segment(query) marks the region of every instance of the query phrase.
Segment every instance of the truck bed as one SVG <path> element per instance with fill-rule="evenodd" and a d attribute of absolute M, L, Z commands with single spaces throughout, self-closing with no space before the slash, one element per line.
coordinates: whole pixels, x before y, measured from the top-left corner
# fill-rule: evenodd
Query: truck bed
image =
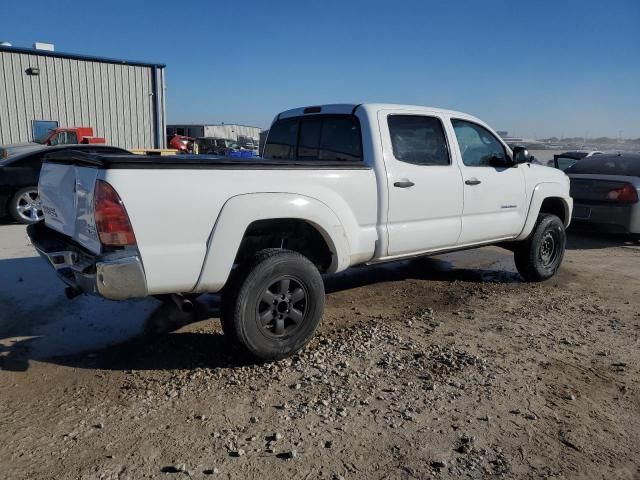
<path fill-rule="evenodd" d="M 288 169 L 350 169 L 371 169 L 361 161 L 322 161 L 265 159 L 260 157 L 245 159 L 233 157 L 210 155 L 179 155 L 167 156 L 145 155 L 92 154 L 76 150 L 66 150 L 59 152 L 51 153 L 45 156 L 45 162 L 96 168 L 103 169 L 243 169 L 247 170 L 256 169 L 260 170 L 281 168 Z"/>
<path fill-rule="evenodd" d="M 344 243 L 344 254 L 335 257 L 341 266 L 366 261 L 373 255 L 377 233 L 378 197 L 375 170 L 361 162 L 339 161 L 328 162 L 295 160 L 243 159 L 218 156 L 179 155 L 168 157 L 129 155 L 99 155 L 73 151 L 48 156 L 42 168 L 39 185 L 46 225 L 68 237 L 97 256 L 104 251 L 97 236 L 94 215 L 94 189 L 97 181 L 104 181 L 114 188 L 126 209 L 144 268 L 149 294 L 201 291 L 217 291 L 225 281 L 244 233 L 252 222 L 265 218 L 298 218 L 325 225 L 326 236 Z"/>

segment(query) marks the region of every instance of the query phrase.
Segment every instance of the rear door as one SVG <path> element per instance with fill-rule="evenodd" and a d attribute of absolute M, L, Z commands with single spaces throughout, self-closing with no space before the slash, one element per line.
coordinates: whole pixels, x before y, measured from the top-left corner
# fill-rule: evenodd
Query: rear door
<path fill-rule="evenodd" d="M 462 217 L 462 229 L 458 243 L 463 245 L 514 237 L 522 230 L 526 216 L 525 193 L 525 180 L 522 166 L 512 167 L 506 148 L 498 138 L 484 126 L 468 120 L 452 118 L 451 121 L 456 138 L 456 156 L 462 172 L 464 193 L 464 207 Z"/>
<path fill-rule="evenodd" d="M 381 110 L 378 115 L 381 133 L 384 159 L 386 168 L 389 195 L 387 220 L 388 232 L 388 257 L 401 256 L 454 246 L 461 231 L 461 216 L 463 208 L 463 198 L 461 174 L 459 167 L 452 158 L 444 126 L 444 118 L 435 112 L 413 111 L 394 112 Z"/>

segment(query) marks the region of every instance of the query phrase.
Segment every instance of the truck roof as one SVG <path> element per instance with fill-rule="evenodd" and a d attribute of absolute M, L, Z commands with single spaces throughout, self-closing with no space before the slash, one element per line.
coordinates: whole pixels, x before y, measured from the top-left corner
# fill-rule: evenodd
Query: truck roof
<path fill-rule="evenodd" d="M 313 105 L 304 107 L 300 107 L 284 111 L 277 115 L 276 119 L 300 116 L 311 113 L 322 114 L 353 114 L 358 109 L 363 109 L 372 112 L 377 112 L 383 110 L 392 110 L 396 111 L 401 110 L 431 112 L 435 112 L 472 119 L 484 124 L 478 119 L 466 113 L 436 107 L 412 105 L 401 104 L 367 103 L 357 104 L 351 103 L 349 104 L 333 104 Z M 318 111 L 309 112 L 309 109 L 321 109 Z"/>

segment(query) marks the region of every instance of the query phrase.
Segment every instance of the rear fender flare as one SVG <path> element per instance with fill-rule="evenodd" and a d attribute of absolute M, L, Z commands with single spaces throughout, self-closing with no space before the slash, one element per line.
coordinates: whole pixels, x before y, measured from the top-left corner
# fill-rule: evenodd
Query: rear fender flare
<path fill-rule="evenodd" d="M 350 260 L 350 248 L 344 227 L 335 213 L 325 204 L 314 198 L 299 194 L 279 193 L 256 193 L 235 196 L 228 200 L 221 210 L 208 240 L 207 251 L 199 279 L 194 292 L 216 292 L 222 289 L 228 278 L 245 232 L 250 224 L 258 220 L 281 219 L 299 219 L 307 222 L 317 229 L 326 242 L 332 254 L 332 262 L 327 272 L 336 272 L 348 268 Z"/>

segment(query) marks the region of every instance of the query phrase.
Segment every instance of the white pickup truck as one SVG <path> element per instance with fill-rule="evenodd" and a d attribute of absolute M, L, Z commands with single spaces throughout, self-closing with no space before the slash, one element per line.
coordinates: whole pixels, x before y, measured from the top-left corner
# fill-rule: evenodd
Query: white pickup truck
<path fill-rule="evenodd" d="M 554 275 L 563 259 L 566 231 L 572 211 L 568 177 L 559 170 L 528 163 L 528 154 L 522 147 L 511 150 L 490 127 L 470 115 L 436 108 L 382 104 L 338 105 L 299 108 L 279 113 L 273 122 L 261 158 L 244 159 L 198 156 L 156 157 L 87 154 L 79 151 L 50 154 L 41 171 L 39 189 L 45 220 L 28 228 L 32 243 L 66 283 L 69 298 L 84 291 L 115 300 L 137 297 L 169 295 L 181 302 L 204 292 L 222 292 L 222 321 L 224 332 L 260 359 L 280 359 L 302 348 L 312 337 L 325 307 L 322 274 L 342 271 L 354 265 L 372 264 L 493 244 L 513 250 L 518 271 L 527 281 L 541 281 Z"/>

